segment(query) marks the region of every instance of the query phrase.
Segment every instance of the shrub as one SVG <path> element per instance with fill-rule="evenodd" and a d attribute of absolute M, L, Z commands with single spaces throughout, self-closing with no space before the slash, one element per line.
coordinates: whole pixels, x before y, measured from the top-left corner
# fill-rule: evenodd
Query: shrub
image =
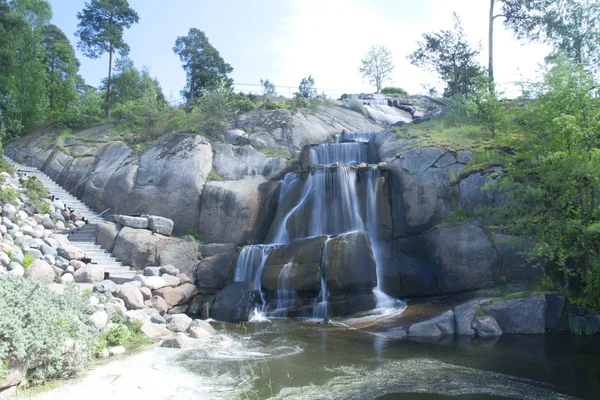
<path fill-rule="evenodd" d="M 404 97 L 408 96 L 408 94 L 404 89 L 397 87 L 386 87 L 381 90 L 382 95 L 383 94 L 392 95 L 396 95 L 399 97 Z"/>
<path fill-rule="evenodd" d="M 36 368 L 27 372 L 34 379 L 66 378 L 82 371 L 89 359 L 90 350 L 97 337 L 95 329 L 85 324 L 92 311 L 88 301 L 79 293 L 74 285 L 67 286 L 63 294 L 57 294 L 38 282 L 13 276 L 1 275 L 0 280 L 0 340 L 0 359 L 4 360 L 12 358 L 23 361 L 28 361 Z M 67 341 L 71 341 L 72 345 L 65 351 Z"/>
<path fill-rule="evenodd" d="M 9 188 L 2 188 L 4 189 L 0 189 L 0 202 L 4 204 L 9 203 L 10 203 L 15 200 L 19 197 L 19 193 L 17 190 Z"/>

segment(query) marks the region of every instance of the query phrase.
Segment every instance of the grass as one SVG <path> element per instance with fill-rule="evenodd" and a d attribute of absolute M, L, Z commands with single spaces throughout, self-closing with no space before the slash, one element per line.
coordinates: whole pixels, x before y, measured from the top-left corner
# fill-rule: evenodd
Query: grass
<path fill-rule="evenodd" d="M 502 296 L 503 297 L 496 297 L 491 300 L 493 304 L 494 303 L 509 300 L 521 299 L 531 297 L 540 293 L 533 291 L 524 291 L 520 292 L 512 293 Z"/>
<path fill-rule="evenodd" d="M 271 157 L 284 158 L 288 160 L 289 160 L 293 159 L 289 151 L 275 148 L 257 148 L 257 150 L 261 152 L 267 156 L 267 157 Z"/>
<path fill-rule="evenodd" d="M 482 129 L 481 125 L 467 123 L 454 125 L 447 122 L 442 118 L 436 118 L 417 124 L 409 125 L 408 132 L 396 127 L 396 135 L 400 138 L 405 138 L 414 137 L 418 138 L 418 146 L 440 146 L 458 150 L 465 148 L 475 149 L 492 143 L 492 137 Z"/>
<path fill-rule="evenodd" d="M 138 322 L 133 324 L 125 323 L 118 323 L 107 332 L 100 336 L 96 345 L 96 352 L 101 352 L 104 348 L 118 346 L 122 346 L 129 351 L 148 344 L 153 344 L 152 340 L 144 337 L 141 331 L 142 322 Z"/>
<path fill-rule="evenodd" d="M 25 254 L 23 260 L 22 264 L 24 268 L 27 268 L 35 261 L 35 257 L 32 256 L 28 254 Z"/>
<path fill-rule="evenodd" d="M 478 306 L 474 315 L 476 319 L 484 316 L 486 315 L 484 311 Z"/>
<path fill-rule="evenodd" d="M 209 174 L 209 175 L 207 178 L 208 181 L 224 181 L 224 178 L 218 174 L 218 172 L 213 168 Z"/>
<path fill-rule="evenodd" d="M 197 232 L 191 229 L 187 229 L 184 233 L 186 235 L 192 236 L 194 239 L 200 242 L 203 242 L 203 237 Z"/>

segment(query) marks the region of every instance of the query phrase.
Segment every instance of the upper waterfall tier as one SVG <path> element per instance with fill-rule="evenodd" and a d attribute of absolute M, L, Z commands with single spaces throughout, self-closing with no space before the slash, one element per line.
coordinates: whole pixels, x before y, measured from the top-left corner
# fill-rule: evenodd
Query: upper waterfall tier
<path fill-rule="evenodd" d="M 343 165 L 355 165 L 363 162 L 367 162 L 367 145 L 363 143 L 327 143 L 311 148 L 310 156 L 311 164 L 314 165 L 325 165 L 330 166 L 336 163 Z"/>

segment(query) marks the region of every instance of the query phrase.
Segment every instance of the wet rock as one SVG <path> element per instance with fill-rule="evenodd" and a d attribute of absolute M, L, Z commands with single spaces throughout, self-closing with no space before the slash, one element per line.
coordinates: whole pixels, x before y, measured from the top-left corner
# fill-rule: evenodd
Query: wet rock
<path fill-rule="evenodd" d="M 161 347 L 172 348 L 186 348 L 194 346 L 196 343 L 195 341 L 187 336 L 183 333 L 179 332 L 171 337 L 166 339 L 161 343 Z"/>
<path fill-rule="evenodd" d="M 472 324 L 474 330 L 475 330 L 478 337 L 486 338 L 489 337 L 498 337 L 503 334 L 503 330 L 494 318 L 488 315 L 476 318 L 475 319 Z"/>
<path fill-rule="evenodd" d="M 411 325 L 408 331 L 408 336 L 423 337 L 434 337 L 449 334 L 455 334 L 455 325 L 454 314 L 452 310 L 448 311 L 431 319 Z"/>
<path fill-rule="evenodd" d="M 192 322 L 191 318 L 184 314 L 175 314 L 167 326 L 168 329 L 175 332 L 183 332 L 187 331 L 190 326 Z"/>
<path fill-rule="evenodd" d="M 325 266 L 327 287 L 331 290 L 344 290 L 367 289 L 374 288 L 377 284 L 376 264 L 374 259 L 369 237 L 366 232 L 356 232 L 339 236 L 331 239 L 327 242 L 326 247 Z"/>
<path fill-rule="evenodd" d="M 227 286 L 216 295 L 214 302 L 210 308 L 210 317 L 219 321 L 230 322 L 248 321 L 250 315 L 253 311 L 255 307 L 255 302 L 252 282 L 236 282 Z"/>
<path fill-rule="evenodd" d="M 482 311 L 496 320 L 505 333 L 545 333 L 546 301 L 544 295 L 531 297 L 499 301 L 481 306 Z"/>
<path fill-rule="evenodd" d="M 456 306 L 454 309 L 455 318 L 456 322 L 456 335 L 475 335 L 475 331 L 472 327 L 473 320 L 477 310 L 479 307 L 480 300 L 476 299 L 460 305 Z"/>

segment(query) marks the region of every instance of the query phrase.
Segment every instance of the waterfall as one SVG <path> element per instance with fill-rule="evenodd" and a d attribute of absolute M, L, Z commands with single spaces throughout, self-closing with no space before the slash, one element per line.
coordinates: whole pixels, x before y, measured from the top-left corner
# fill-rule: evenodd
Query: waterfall
<path fill-rule="evenodd" d="M 264 245 L 253 245 L 245 246 L 240 253 L 236 265 L 234 278 L 234 282 L 253 281 L 253 289 L 257 290 L 261 290 L 261 276 L 263 268 L 267 258 L 271 251 L 280 246 L 271 244 Z"/>
<path fill-rule="evenodd" d="M 355 165 L 367 161 L 367 145 L 363 143 L 330 143 L 324 144 L 311 148 L 310 157 L 312 165 L 325 165 L 329 166 L 335 163 L 339 163 L 343 165 Z"/>
<path fill-rule="evenodd" d="M 349 142 L 368 143 L 374 136 L 376 132 L 344 132 L 340 135 L 336 135 L 336 140 L 343 142 Z M 366 163 L 366 158 L 365 161 Z"/>
<path fill-rule="evenodd" d="M 318 296 L 315 300 L 313 311 L 313 318 L 325 319 L 327 316 L 328 301 L 327 300 L 329 295 L 326 283 L 326 272 L 323 268 L 324 268 L 326 259 L 327 245 L 330 238 L 327 238 L 324 244 L 322 252 L 322 260 L 321 264 L 322 268 L 321 272 L 321 288 Z"/>
<path fill-rule="evenodd" d="M 282 269 L 278 277 L 277 288 L 277 308 L 274 312 L 275 315 L 279 315 L 284 317 L 287 316 L 287 309 L 295 304 L 294 276 L 290 274 L 292 263 L 286 263 Z"/>

